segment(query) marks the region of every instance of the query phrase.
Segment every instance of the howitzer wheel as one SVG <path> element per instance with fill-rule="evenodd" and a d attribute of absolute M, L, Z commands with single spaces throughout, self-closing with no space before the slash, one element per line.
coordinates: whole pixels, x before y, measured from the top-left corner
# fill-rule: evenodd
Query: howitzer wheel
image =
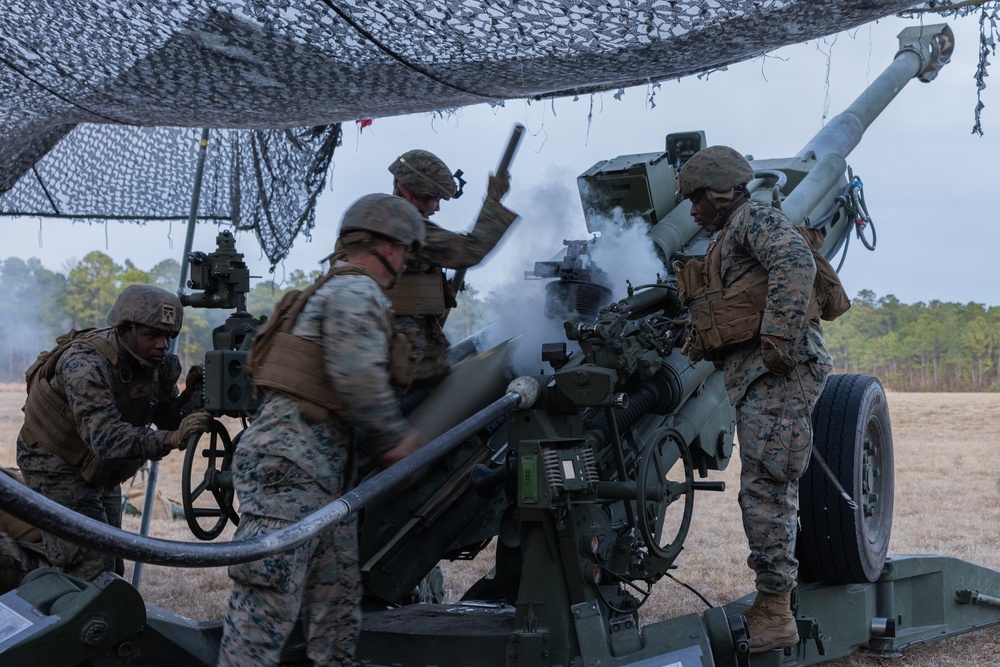
<path fill-rule="evenodd" d="M 230 470 L 235 446 L 223 424 L 217 420 L 213 420 L 208 444 L 203 448 L 199 447 L 199 442 L 203 434 L 192 435 L 188 442 L 182 472 L 182 503 L 187 523 L 193 534 L 199 539 L 209 541 L 219 536 L 229 520 L 237 525 L 239 518 L 233 507 L 235 493 Z M 206 459 L 206 467 L 201 483 L 192 489 L 192 474 L 194 467 L 194 462 L 198 452 Z M 214 507 L 196 507 L 195 502 L 203 495 L 206 490 L 211 492 L 211 496 L 215 503 Z M 215 524 L 207 529 L 203 528 L 198 519 L 207 518 L 215 518 Z"/>
<path fill-rule="evenodd" d="M 636 484 L 637 498 L 636 516 L 639 529 L 645 543 L 651 554 L 665 560 L 674 560 L 680 552 L 690 526 L 693 509 L 694 489 L 694 469 L 689 449 L 680 434 L 669 430 L 642 451 Z M 668 509 L 673 509 L 668 517 Z"/>
<path fill-rule="evenodd" d="M 797 544 L 797 553 L 801 563 L 800 578 L 812 579 L 838 584 L 874 582 L 880 575 L 886 558 L 891 530 L 894 496 L 893 448 L 887 400 L 881 384 L 876 378 L 862 375 L 831 375 L 813 413 L 814 444 L 844 489 L 858 505 L 857 509 L 851 508 L 819 464 L 813 461 L 800 482 L 800 512 L 801 526 Z"/>

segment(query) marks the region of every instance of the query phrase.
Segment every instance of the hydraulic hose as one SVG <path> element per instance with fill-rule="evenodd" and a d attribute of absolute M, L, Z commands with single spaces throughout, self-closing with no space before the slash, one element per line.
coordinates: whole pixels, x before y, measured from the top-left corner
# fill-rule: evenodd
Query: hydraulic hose
<path fill-rule="evenodd" d="M 538 383 L 532 378 L 522 377 L 514 380 L 508 387 L 508 393 L 407 457 L 369 479 L 331 503 L 292 525 L 253 539 L 210 544 L 173 541 L 146 537 L 121 530 L 77 513 L 31 490 L 6 475 L 0 475 L 0 502 L 6 511 L 50 533 L 89 548 L 139 562 L 178 567 L 197 567 L 220 566 L 257 560 L 295 547 L 355 513 L 368 503 L 389 493 L 410 478 L 413 473 L 434 462 L 473 435 L 487 424 L 516 408 L 529 408 L 538 397 Z"/>

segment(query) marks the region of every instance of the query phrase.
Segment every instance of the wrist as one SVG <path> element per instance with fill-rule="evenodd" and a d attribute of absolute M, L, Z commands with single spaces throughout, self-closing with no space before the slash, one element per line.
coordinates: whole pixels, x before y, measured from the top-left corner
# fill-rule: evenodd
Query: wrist
<path fill-rule="evenodd" d="M 175 448 L 174 444 L 174 440 L 176 432 L 174 431 L 166 431 L 166 437 L 161 441 L 160 458 L 164 457 Z"/>

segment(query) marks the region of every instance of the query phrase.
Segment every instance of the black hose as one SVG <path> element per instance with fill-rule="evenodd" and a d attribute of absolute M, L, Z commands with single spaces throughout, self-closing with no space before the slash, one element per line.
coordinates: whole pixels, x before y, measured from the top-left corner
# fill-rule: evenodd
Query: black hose
<path fill-rule="evenodd" d="M 33 491 L 6 475 L 0 475 L 0 506 L 10 513 L 50 533 L 89 548 L 139 562 L 178 567 L 202 567 L 226 565 L 253 561 L 287 550 L 305 542 L 335 523 L 342 521 L 372 501 L 390 492 L 407 480 L 417 471 L 437 460 L 476 433 L 485 425 L 519 406 L 522 397 L 512 391 L 470 417 L 414 453 L 360 484 L 353 490 L 294 524 L 265 535 L 246 540 L 207 544 L 174 541 L 145 537 L 118 529 L 75 512 Z"/>

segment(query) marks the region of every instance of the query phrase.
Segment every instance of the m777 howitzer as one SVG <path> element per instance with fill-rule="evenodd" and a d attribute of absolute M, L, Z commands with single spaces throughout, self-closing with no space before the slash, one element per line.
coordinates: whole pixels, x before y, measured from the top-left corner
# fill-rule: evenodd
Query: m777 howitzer
<path fill-rule="evenodd" d="M 363 507 L 362 558 L 368 601 L 357 659 L 361 665 L 521 666 L 654 665 L 710 666 L 811 665 L 846 655 L 862 646 L 881 654 L 1000 621 L 1000 573 L 953 559 L 934 557 L 886 558 L 892 511 L 892 440 L 885 395 L 874 377 L 832 376 L 814 415 L 815 444 L 839 482 L 835 485 L 815 466 L 802 484 L 801 579 L 794 604 L 802 642 L 785 653 L 749 655 L 741 614 L 751 599 L 641 626 L 640 611 L 653 586 L 674 566 L 690 529 L 696 494 L 723 489 L 709 475 L 728 466 L 733 446 L 733 416 L 719 372 L 709 363 L 690 364 L 677 348 L 676 323 L 686 315 L 671 284 L 670 259 L 703 254 L 707 241 L 676 200 L 672 174 L 705 142 L 702 134 L 669 136 L 666 153 L 616 158 L 581 176 L 589 224 L 616 206 L 643 217 L 664 261 L 664 278 L 617 301 L 570 318 L 565 330 L 576 351 L 558 342 L 544 348 L 554 372 L 517 380 L 506 393 L 487 388 L 498 376 L 461 363 L 443 387 L 415 410 L 412 418 L 446 428 L 472 414 L 422 450 L 290 529 L 248 542 L 193 544 L 139 538 L 74 517 L 0 478 L 0 499 L 14 512 L 60 535 L 146 562 L 192 567 L 247 561 L 286 549 Z M 153 664 L 214 664 L 220 623 L 197 623 L 143 603 L 137 591 L 108 573 L 87 587 L 50 572 L 31 577 L 0 601 L 24 622 L 0 641 L 0 664 Z M 778 204 L 796 224 L 818 224 L 826 233 L 825 252 L 832 257 L 855 224 L 853 181 L 845 179 L 845 158 L 870 122 L 910 78 L 930 79 L 952 51 L 951 31 L 941 26 L 904 31 L 897 58 L 846 113 L 834 119 L 794 159 L 754 160 L 753 196 Z M 494 569 L 453 604 L 406 604 L 412 590 L 440 558 L 471 557 L 495 534 L 496 558 Z M 583 245 L 568 244 L 574 258 L 538 269 L 576 287 L 548 293 L 599 295 L 584 284 Z M 286 649 L 287 664 L 303 661 L 302 644 L 293 639 Z M 488 396 L 459 407 L 474 385 Z M 841 499 L 839 485 L 857 503 L 854 509 Z M 505 347 L 484 356 L 502 358 Z"/>

